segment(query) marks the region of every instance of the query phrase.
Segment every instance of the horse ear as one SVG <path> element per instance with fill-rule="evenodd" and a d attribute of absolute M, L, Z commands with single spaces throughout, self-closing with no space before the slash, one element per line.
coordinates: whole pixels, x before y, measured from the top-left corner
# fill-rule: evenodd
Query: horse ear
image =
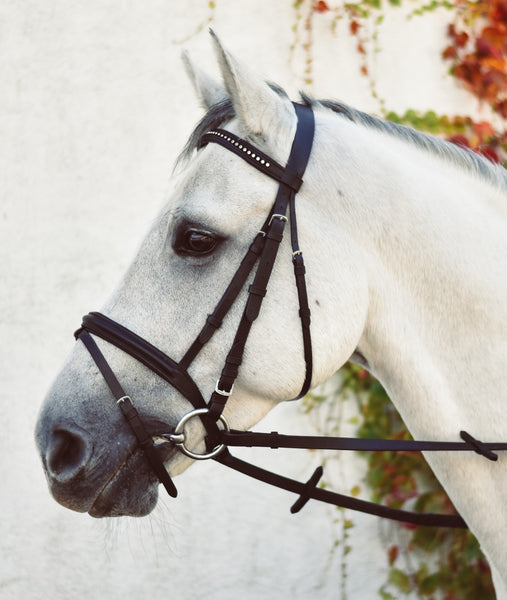
<path fill-rule="evenodd" d="M 219 102 L 228 98 L 228 94 L 223 84 L 210 76 L 205 72 L 194 64 L 186 50 L 182 52 L 182 59 L 188 76 L 192 83 L 201 104 L 206 111 Z"/>
<path fill-rule="evenodd" d="M 295 121 L 293 108 L 288 98 L 274 91 L 267 83 L 251 72 L 247 66 L 241 63 L 228 52 L 214 32 L 210 30 L 215 47 L 224 82 L 228 93 L 231 99 L 237 116 L 247 132 L 252 136 L 267 139 L 279 132 L 281 126 L 292 128 Z"/>

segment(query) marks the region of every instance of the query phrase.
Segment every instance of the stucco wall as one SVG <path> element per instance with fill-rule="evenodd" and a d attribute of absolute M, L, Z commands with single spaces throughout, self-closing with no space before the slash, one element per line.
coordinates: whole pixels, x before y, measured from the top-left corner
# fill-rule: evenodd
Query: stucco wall
<path fill-rule="evenodd" d="M 0 598 L 42 600 L 156 597 L 178 594 L 191 599 L 273 598 L 372 599 L 388 567 L 382 548 L 390 541 L 390 527 L 369 517 L 346 516 L 355 522 L 349 542 L 352 548 L 343 571 L 340 545 L 343 516 L 331 507 L 309 506 L 296 518 L 287 511 L 293 499 L 281 492 L 265 489 L 215 465 L 197 465 L 179 479 L 180 496 L 177 501 L 163 500 L 152 518 L 101 523 L 61 508 L 49 497 L 33 441 L 33 427 L 43 395 L 73 344 L 72 333 L 84 313 L 100 307 L 128 263 L 150 221 L 170 191 L 171 164 L 200 113 L 179 58 L 184 45 L 203 66 L 216 71 L 206 30 L 193 34 L 212 12 L 214 26 L 230 49 L 264 75 L 295 94 L 302 85 L 303 55 L 299 47 L 290 61 L 295 17 L 292 0 L 217 0 L 214 12 L 205 0 L 150 0 L 134 2 L 4 0 L 0 6 L 0 174 L 0 242 L 2 286 L 0 294 L 1 468 Z M 417 4 L 408 0 L 405 8 L 390 10 L 379 34 L 380 52 L 371 67 L 381 95 L 394 110 L 433 108 L 451 114 L 477 112 L 476 102 L 450 79 L 438 55 L 444 46 L 446 14 L 439 12 L 408 22 L 405 13 Z M 338 98 L 372 112 L 379 109 L 358 69 L 358 58 L 344 22 L 332 37 L 328 16 L 314 20 L 314 96 Z M 292 405 L 278 409 L 263 427 L 312 432 L 314 426 Z M 259 459 L 300 477 L 308 476 L 318 458 L 302 452 L 290 461 L 261 452 Z M 335 479 L 345 492 L 360 479 L 361 463 L 344 462 Z"/>

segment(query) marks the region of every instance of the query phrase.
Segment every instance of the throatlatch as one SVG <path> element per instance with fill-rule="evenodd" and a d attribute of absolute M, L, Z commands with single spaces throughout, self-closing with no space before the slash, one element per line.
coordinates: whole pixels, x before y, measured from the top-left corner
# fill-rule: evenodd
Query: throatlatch
<path fill-rule="evenodd" d="M 200 149 L 209 143 L 217 143 L 236 154 L 258 170 L 280 183 L 275 201 L 263 225 L 251 244 L 226 290 L 197 337 L 179 362 L 175 361 L 144 339 L 100 313 L 91 313 L 84 317 L 82 326 L 74 336 L 82 340 L 103 376 L 154 472 L 171 496 L 177 496 L 176 489 L 158 453 L 156 444 L 145 427 L 131 399 L 125 392 L 92 337 L 97 336 L 126 352 L 165 380 L 190 402 L 194 409 L 182 417 L 175 430 L 161 436 L 193 459 L 212 458 L 218 462 L 254 478 L 297 494 L 298 498 L 290 510 L 296 513 L 311 499 L 399 521 L 421 525 L 466 528 L 465 521 L 456 515 L 423 514 L 400 510 L 345 496 L 317 487 L 323 471 L 319 466 L 308 481 L 304 483 L 267 471 L 233 456 L 229 451 L 228 446 L 245 446 L 349 450 L 440 451 L 474 451 L 491 460 L 498 460 L 493 450 L 507 450 L 507 443 L 482 443 L 465 432 L 461 432 L 462 442 L 422 442 L 279 435 L 275 432 L 268 434 L 230 430 L 223 411 L 238 375 L 249 333 L 260 311 L 283 235 L 286 223 L 290 220 L 292 255 L 298 298 L 306 370 L 299 398 L 306 394 L 310 387 L 312 376 L 312 349 L 310 329 L 310 314 L 303 257 L 298 241 L 295 197 L 303 182 L 303 177 L 311 151 L 314 133 L 314 117 L 311 107 L 295 104 L 298 125 L 287 166 L 283 167 L 248 142 L 221 128 L 208 132 L 201 138 Z M 210 400 L 207 404 L 198 387 L 189 374 L 188 368 L 204 346 L 211 339 L 253 273 L 245 307 L 225 363 Z M 206 430 L 206 452 L 200 455 L 185 445 L 185 425 L 191 418 L 200 418 Z"/>

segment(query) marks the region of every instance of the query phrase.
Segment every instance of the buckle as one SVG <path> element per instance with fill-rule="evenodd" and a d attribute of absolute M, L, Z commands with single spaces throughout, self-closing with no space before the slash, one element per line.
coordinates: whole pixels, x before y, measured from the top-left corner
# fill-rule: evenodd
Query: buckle
<path fill-rule="evenodd" d="M 271 226 L 272 222 L 275 218 L 281 220 L 279 221 L 287 222 L 288 220 L 286 216 L 281 214 L 276 214 L 276 213 L 271 216 L 271 217 L 268 224 L 268 227 Z"/>
<path fill-rule="evenodd" d="M 232 386 L 230 390 L 230 391 L 221 390 L 218 388 L 219 382 L 221 380 L 217 380 L 215 387 L 215 393 L 216 393 L 227 398 L 231 396 L 233 392 L 234 387 L 234 383 Z M 206 410 L 204 409 L 197 409 L 200 410 Z"/>

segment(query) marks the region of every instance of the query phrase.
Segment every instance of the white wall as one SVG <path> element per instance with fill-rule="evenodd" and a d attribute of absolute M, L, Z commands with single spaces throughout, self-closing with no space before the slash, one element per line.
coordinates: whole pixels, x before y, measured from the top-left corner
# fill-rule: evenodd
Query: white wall
<path fill-rule="evenodd" d="M 152 518 L 101 523 L 61 508 L 49 497 L 33 442 L 33 427 L 44 393 L 73 344 L 72 333 L 86 312 L 99 308 L 126 267 L 145 229 L 169 192 L 172 163 L 200 113 L 179 60 L 183 39 L 197 61 L 214 70 L 207 32 L 190 35 L 214 12 L 213 25 L 233 52 L 294 94 L 301 86 L 302 50 L 289 62 L 295 16 L 292 0 L 217 0 L 217 10 L 210 11 L 207 0 L 146 0 L 142 2 L 4 0 L 0 6 L 0 247 L 2 283 L 0 295 L 0 403 L 2 427 L 0 437 L 0 598 L 42 600 L 156 597 L 181 594 L 190 599 L 275 598 L 373 598 L 387 570 L 384 548 L 390 542 L 391 528 L 373 518 L 345 515 L 355 523 L 348 543 L 353 547 L 342 566 L 340 539 L 344 516 L 330 507 L 310 505 L 296 518 L 287 511 L 294 498 L 282 492 L 269 490 L 213 464 L 197 465 L 178 480 L 179 500 L 164 500 Z M 451 114 L 476 112 L 476 102 L 456 87 L 441 60 L 447 14 L 439 11 L 422 19 L 405 21 L 406 9 L 391 10 L 379 34 L 382 51 L 371 66 L 381 95 L 394 110 L 434 108 Z M 332 37 L 329 14 L 315 18 L 315 83 L 311 91 L 317 96 L 339 98 L 372 112 L 379 104 L 371 98 L 366 80 L 358 76 L 358 58 L 344 23 Z M 313 426 L 293 405 L 278 409 L 262 427 L 291 431 L 311 431 Z M 303 452 L 289 460 L 269 454 L 265 463 L 281 462 L 285 472 L 308 478 L 319 457 Z M 341 459 L 335 484 L 346 493 L 361 478 L 362 462 Z"/>

